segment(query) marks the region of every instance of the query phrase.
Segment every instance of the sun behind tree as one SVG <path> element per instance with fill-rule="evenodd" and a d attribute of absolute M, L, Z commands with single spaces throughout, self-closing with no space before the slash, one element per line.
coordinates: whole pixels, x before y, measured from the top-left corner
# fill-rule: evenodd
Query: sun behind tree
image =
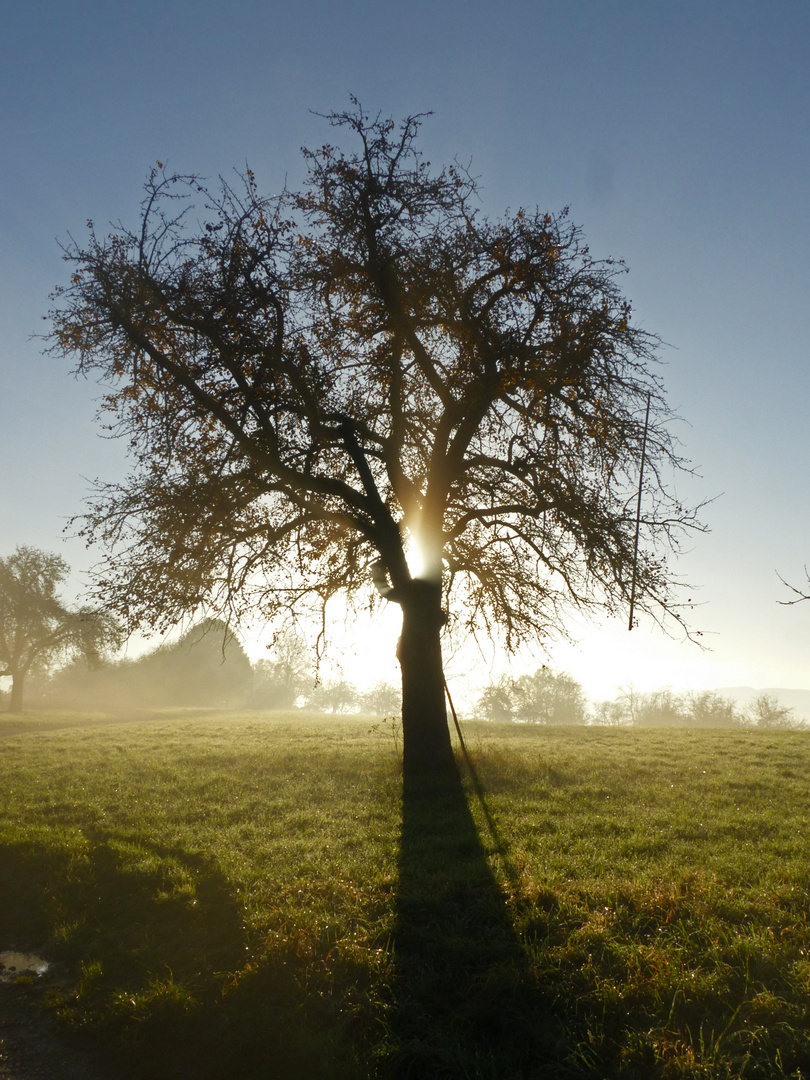
<path fill-rule="evenodd" d="M 475 632 L 502 627 L 507 647 L 562 632 L 567 609 L 617 608 L 629 598 L 635 525 L 627 503 L 638 473 L 648 393 L 653 408 L 647 443 L 648 479 L 636 578 L 637 606 L 657 618 L 678 617 L 664 554 L 696 517 L 667 491 L 664 473 L 682 466 L 666 424 L 669 414 L 653 366 L 657 340 L 632 323 L 630 307 L 616 285 L 621 263 L 594 260 L 567 215 L 521 210 L 491 222 L 477 208 L 477 181 L 456 165 L 434 172 L 416 148 L 420 116 L 400 123 L 369 117 L 355 101 L 353 110 L 327 117 L 356 141 L 353 153 L 329 145 L 304 153 L 310 170 L 304 190 L 262 198 L 252 173 L 210 191 L 196 178 L 150 172 L 139 225 L 67 247 L 72 283 L 57 293 L 53 335 L 57 353 L 78 356 L 78 370 L 113 386 L 104 403 L 114 430 L 129 441 L 134 471 L 124 484 L 100 487 L 85 520 L 85 536 L 108 547 L 97 590 L 129 624 L 170 625 L 201 605 L 226 615 L 274 618 L 343 593 L 368 597 L 371 573 L 381 594 L 402 607 L 401 664 L 405 768 L 419 770 L 450 760 L 440 633 L 449 616 Z M 419 554 L 418 577 L 408 560 L 408 549 Z"/>

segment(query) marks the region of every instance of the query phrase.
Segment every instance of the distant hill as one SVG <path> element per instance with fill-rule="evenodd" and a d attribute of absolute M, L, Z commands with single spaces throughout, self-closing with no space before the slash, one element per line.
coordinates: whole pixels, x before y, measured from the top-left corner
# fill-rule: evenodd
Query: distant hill
<path fill-rule="evenodd" d="M 762 694 L 774 695 L 782 706 L 795 709 L 796 719 L 810 720 L 810 690 L 804 689 L 780 688 L 755 688 L 742 686 L 717 688 L 717 693 L 724 697 L 734 700 L 740 708 L 744 708 L 757 697 Z"/>

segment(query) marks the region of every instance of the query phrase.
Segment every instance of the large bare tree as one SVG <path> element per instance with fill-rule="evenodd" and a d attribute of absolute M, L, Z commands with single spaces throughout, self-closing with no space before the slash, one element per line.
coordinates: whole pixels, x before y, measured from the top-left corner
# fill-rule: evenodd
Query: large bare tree
<path fill-rule="evenodd" d="M 381 594 L 402 607 L 401 662 L 405 767 L 420 769 L 450 757 L 440 637 L 448 614 L 472 630 L 502 627 L 507 647 L 561 631 L 569 606 L 614 608 L 627 602 L 632 579 L 635 498 L 648 393 L 653 404 L 646 446 L 647 486 L 636 575 L 637 607 L 659 619 L 678 614 L 665 555 L 696 516 L 669 493 L 666 475 L 682 465 L 668 427 L 669 414 L 655 370 L 657 339 L 636 326 L 617 282 L 622 263 L 594 260 L 568 215 L 521 210 L 491 221 L 480 211 L 476 180 L 457 165 L 434 171 L 416 148 L 420 116 L 398 123 L 368 116 L 357 106 L 327 119 L 353 140 L 351 151 L 328 145 L 305 153 L 309 174 L 303 190 L 262 198 L 252 173 L 211 189 L 196 178 L 151 171 L 138 228 L 120 227 L 66 248 L 72 281 L 55 295 L 54 338 L 57 351 L 78 356 L 78 371 L 103 378 L 110 388 L 103 406 L 113 430 L 129 439 L 134 470 L 125 483 L 100 487 L 85 520 L 86 534 L 109 549 L 97 588 L 128 623 L 170 624 L 197 607 L 267 617 L 342 593 L 368 595 L 371 575 Z"/>

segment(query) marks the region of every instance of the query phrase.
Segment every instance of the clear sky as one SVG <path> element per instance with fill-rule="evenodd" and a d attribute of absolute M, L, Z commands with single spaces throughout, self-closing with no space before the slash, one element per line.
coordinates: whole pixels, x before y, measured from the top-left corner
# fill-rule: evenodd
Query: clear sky
<path fill-rule="evenodd" d="M 75 590 L 93 555 L 61 535 L 67 518 L 80 509 L 92 478 L 118 478 L 125 467 L 120 445 L 100 439 L 93 418 L 98 387 L 75 381 L 37 342 L 51 289 L 66 277 L 57 240 L 84 236 L 85 220 L 134 222 L 144 176 L 157 158 L 175 170 L 214 177 L 249 164 L 268 193 L 303 176 L 299 147 L 327 141 L 331 133 L 315 113 L 345 108 L 352 92 L 368 107 L 396 117 L 432 109 L 421 143 L 434 164 L 468 159 L 482 180 L 484 210 L 496 217 L 506 206 L 570 207 L 595 255 L 625 258 L 631 270 L 623 282 L 641 323 L 666 341 L 664 375 L 684 451 L 702 477 L 682 486 L 688 499 L 716 498 L 703 515 L 711 533 L 698 537 L 678 569 L 692 584 L 693 623 L 711 652 L 664 638 L 644 623 L 630 635 L 621 622 L 580 630 L 580 646 L 552 650 L 551 661 L 570 669 L 595 696 L 608 696 L 620 683 L 681 688 L 735 685 L 809 687 L 810 605 L 778 607 L 788 595 L 775 573 L 801 584 L 810 553 L 808 482 L 810 375 L 810 7 L 806 0 L 575 0 L 446 1 L 398 5 L 360 0 L 229 0 L 147 0 L 127 5 L 106 0 L 6 0 L 0 46 L 0 275 L 0 555 L 23 543 L 60 551 L 75 569 Z M 391 664 L 396 627 L 377 632 Z M 361 657 L 369 640 L 358 627 Z"/>

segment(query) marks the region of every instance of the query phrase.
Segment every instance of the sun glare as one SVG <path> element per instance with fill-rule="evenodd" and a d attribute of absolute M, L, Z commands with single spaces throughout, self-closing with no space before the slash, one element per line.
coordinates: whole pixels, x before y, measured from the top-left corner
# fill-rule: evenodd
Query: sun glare
<path fill-rule="evenodd" d="M 425 550 L 419 542 L 414 536 L 410 536 L 405 549 L 406 558 L 412 577 L 417 578 L 422 578 L 426 573 L 428 564 Z"/>

